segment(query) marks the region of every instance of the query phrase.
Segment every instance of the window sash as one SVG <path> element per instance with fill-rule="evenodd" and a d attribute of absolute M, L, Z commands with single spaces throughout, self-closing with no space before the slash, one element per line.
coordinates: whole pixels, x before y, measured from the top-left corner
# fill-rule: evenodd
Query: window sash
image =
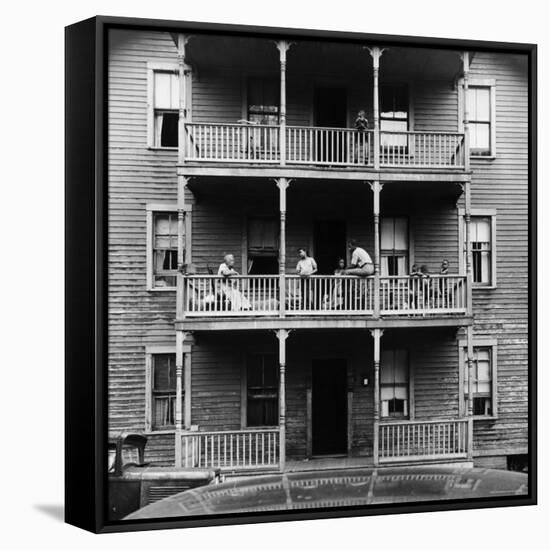
<path fill-rule="evenodd" d="M 246 376 L 246 414 L 247 426 L 251 427 L 268 426 L 278 426 L 278 368 L 275 355 L 271 354 L 249 356 L 247 361 Z"/>
<path fill-rule="evenodd" d="M 470 234 L 472 253 L 472 274 L 473 282 L 478 285 L 490 285 L 494 284 L 493 277 L 494 262 L 493 255 L 493 242 L 494 238 L 493 229 L 493 216 L 480 216 L 472 215 L 470 225 Z M 466 265 L 466 234 L 464 218 L 462 218 L 463 228 L 464 252 L 463 256 L 464 265 Z"/>
<path fill-rule="evenodd" d="M 156 211 L 152 213 L 153 219 L 152 229 L 153 233 L 152 238 L 152 259 L 153 287 L 176 287 L 177 265 L 178 239 L 177 232 L 178 222 L 177 213 L 173 212 Z M 167 261 L 170 267 L 166 267 Z"/>
<path fill-rule="evenodd" d="M 472 398 L 476 409 L 483 406 L 485 413 L 474 413 L 478 416 L 490 416 L 494 408 L 493 381 L 493 348 L 486 346 L 476 346 L 473 350 Z M 463 363 L 464 374 L 463 378 L 464 384 L 464 397 L 466 405 L 468 398 L 469 374 L 466 348 L 464 348 L 464 365 Z"/>
<path fill-rule="evenodd" d="M 409 417 L 410 387 L 410 378 L 408 352 L 405 350 L 383 350 L 381 354 L 380 375 L 380 395 L 381 417 Z"/>

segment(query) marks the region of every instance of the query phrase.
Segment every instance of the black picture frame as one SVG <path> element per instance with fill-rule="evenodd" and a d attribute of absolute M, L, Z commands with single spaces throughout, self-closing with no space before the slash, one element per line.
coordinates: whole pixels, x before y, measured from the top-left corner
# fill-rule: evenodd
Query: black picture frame
<path fill-rule="evenodd" d="M 528 505 L 537 504 L 536 329 L 537 325 L 536 280 L 537 122 L 537 45 L 435 38 L 233 25 L 177 21 L 98 16 L 67 27 L 65 31 L 65 89 L 66 95 L 65 206 L 66 238 L 65 261 L 66 290 L 65 367 L 65 503 L 65 522 L 96 533 L 312 519 Z M 107 420 L 106 383 L 107 379 L 107 270 L 107 192 L 107 38 L 108 30 L 114 28 L 177 31 L 196 31 L 237 35 L 260 35 L 266 38 L 310 38 L 349 42 L 375 42 L 382 46 L 390 45 L 500 51 L 527 55 L 529 67 L 528 139 L 529 155 L 529 305 L 529 484 L 527 496 L 383 505 L 312 510 L 205 516 L 195 516 L 188 518 L 109 522 L 105 519 Z"/>

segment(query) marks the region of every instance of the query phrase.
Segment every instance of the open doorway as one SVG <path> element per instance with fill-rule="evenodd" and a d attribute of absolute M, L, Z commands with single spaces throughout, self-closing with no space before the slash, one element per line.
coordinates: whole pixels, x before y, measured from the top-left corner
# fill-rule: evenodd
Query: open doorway
<path fill-rule="evenodd" d="M 346 454 L 347 450 L 347 365 L 345 359 L 324 359 L 312 361 L 312 452 L 313 456 L 328 455 L 337 455 Z"/>
<path fill-rule="evenodd" d="M 332 275 L 337 267 L 339 258 L 346 259 L 346 223 L 341 220 L 320 220 L 315 223 L 314 230 L 314 254 L 318 267 L 318 273 L 322 275 Z"/>
<path fill-rule="evenodd" d="M 347 128 L 347 92 L 345 88 L 325 87 L 316 87 L 314 95 L 314 124 L 316 127 L 329 128 Z M 316 149 L 317 161 L 329 163 L 342 162 L 346 157 L 346 145 L 345 141 L 336 139 L 329 133 L 322 133 L 318 136 Z"/>

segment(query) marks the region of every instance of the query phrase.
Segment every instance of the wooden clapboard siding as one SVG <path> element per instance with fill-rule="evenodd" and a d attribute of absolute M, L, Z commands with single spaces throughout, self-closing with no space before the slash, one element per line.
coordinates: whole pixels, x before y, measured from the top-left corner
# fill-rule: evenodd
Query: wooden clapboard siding
<path fill-rule="evenodd" d="M 431 80 L 414 82 L 409 87 L 413 112 L 413 127 L 414 131 L 427 131 L 456 132 L 458 129 L 458 93 L 452 82 Z"/>
<path fill-rule="evenodd" d="M 176 201 L 175 151 L 154 151 L 147 149 L 147 62 L 174 62 L 176 49 L 173 42 L 167 33 L 139 32 L 117 30 L 111 31 L 108 69 L 109 81 L 108 111 L 109 115 L 109 183 L 108 242 L 109 310 L 109 431 L 114 434 L 122 430 L 143 430 L 145 425 L 145 345 L 174 345 L 175 292 L 146 292 L 146 202 L 172 204 Z M 173 435 L 155 435 L 147 446 L 147 459 L 154 462 L 169 463 L 173 458 Z"/>
<path fill-rule="evenodd" d="M 457 418 L 459 414 L 459 377 L 458 350 L 454 334 L 443 331 L 425 331 L 415 339 L 407 339 L 408 344 L 411 374 L 413 382 L 413 411 L 415 419 L 422 420 L 428 420 L 432 418 Z"/>
<path fill-rule="evenodd" d="M 498 451 L 504 449 L 508 452 L 526 452 L 527 444 L 528 369 L 527 352 L 528 308 L 527 294 L 528 280 L 527 188 L 528 130 L 527 60 L 518 56 L 513 57 L 492 53 L 476 53 L 471 68 L 471 78 L 494 78 L 496 82 L 496 156 L 495 160 L 472 159 L 472 208 L 492 208 L 497 210 L 497 288 L 489 290 L 475 289 L 473 295 L 475 322 L 474 337 L 494 337 L 498 343 L 498 420 L 476 420 L 474 443 L 476 452 Z"/>

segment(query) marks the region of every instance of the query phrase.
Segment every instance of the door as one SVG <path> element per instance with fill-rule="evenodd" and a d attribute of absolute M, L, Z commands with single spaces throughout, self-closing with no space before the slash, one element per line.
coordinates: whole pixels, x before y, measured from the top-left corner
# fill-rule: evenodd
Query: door
<path fill-rule="evenodd" d="M 346 259 L 346 225 L 344 221 L 338 220 L 323 220 L 315 222 L 314 233 L 314 256 L 318 266 L 318 273 L 324 275 L 332 275 L 337 267 L 340 259 Z"/>
<path fill-rule="evenodd" d="M 331 455 L 346 454 L 347 450 L 347 370 L 346 359 L 325 359 L 312 361 L 312 455 Z"/>
<path fill-rule="evenodd" d="M 314 98 L 314 126 L 324 128 L 347 128 L 347 93 L 344 88 L 324 87 L 319 87 L 315 89 Z M 316 142 L 317 161 L 328 163 L 346 162 L 346 144 L 344 139 L 338 138 L 332 131 L 328 130 L 319 132 Z"/>

